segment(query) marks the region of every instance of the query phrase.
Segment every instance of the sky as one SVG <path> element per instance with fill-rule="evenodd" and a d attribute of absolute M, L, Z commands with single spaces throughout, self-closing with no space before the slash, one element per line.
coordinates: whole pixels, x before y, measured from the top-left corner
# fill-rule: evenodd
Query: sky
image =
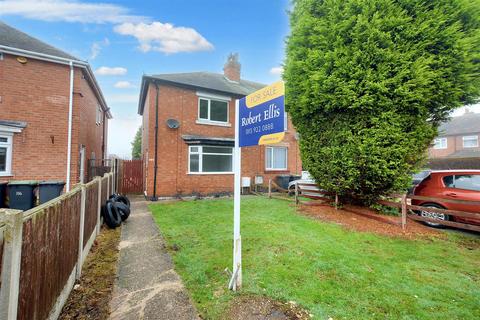
<path fill-rule="evenodd" d="M 221 73 L 228 54 L 234 52 L 239 53 L 242 70 L 242 78 L 267 84 L 280 80 L 284 60 L 285 40 L 289 31 L 288 20 L 289 0 L 203 0 L 94 1 L 44 0 L 0 0 L 0 20 L 24 32 L 90 63 L 114 117 L 109 123 L 108 152 L 128 159 L 131 155 L 131 144 L 136 131 L 141 124 L 141 118 L 137 113 L 140 83 L 143 74 L 149 74 L 206 71 Z M 465 108 L 460 108 L 451 115 L 457 116 L 465 113 Z M 471 111 L 480 112 L 480 105 L 468 107 Z"/>
<path fill-rule="evenodd" d="M 0 20 L 24 32 L 90 63 L 114 117 L 109 124 L 108 152 L 126 158 L 131 156 L 131 142 L 141 122 L 141 118 L 137 113 L 140 83 L 143 74 L 149 74 L 206 71 L 222 73 L 224 64 L 229 53 L 239 53 L 242 70 L 242 78 L 268 84 L 279 80 L 284 59 L 284 45 L 288 30 L 288 0 L 208 0 L 102 1 L 33 0 L 0 0 Z"/>

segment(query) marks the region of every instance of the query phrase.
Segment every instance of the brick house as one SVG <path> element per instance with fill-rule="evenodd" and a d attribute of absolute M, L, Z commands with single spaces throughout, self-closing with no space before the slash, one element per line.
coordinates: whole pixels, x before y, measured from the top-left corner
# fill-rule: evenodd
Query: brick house
<path fill-rule="evenodd" d="M 233 191 L 233 161 L 235 100 L 244 97 L 266 85 L 240 79 L 240 65 L 236 55 L 231 55 L 224 67 L 224 74 L 203 72 L 150 75 L 143 76 L 141 88 L 138 112 L 143 118 L 142 154 L 144 165 L 146 196 L 155 198 L 165 196 L 199 194 L 205 195 Z M 287 129 L 284 140 L 276 145 L 257 146 L 242 148 L 242 177 L 250 177 L 253 184 L 254 176 L 262 176 L 264 183 L 278 175 L 289 174 L 301 174 L 301 163 L 296 132 L 287 117 L 286 123 Z"/>
<path fill-rule="evenodd" d="M 441 125 L 439 129 L 439 135 L 434 141 L 433 145 L 429 150 L 429 158 L 435 159 L 440 158 L 480 158 L 480 146 L 479 142 L 480 132 L 480 113 L 475 113 L 467 111 L 463 116 L 453 117 L 449 121 Z"/>
<path fill-rule="evenodd" d="M 26 179 L 45 180 L 64 180 L 68 191 L 75 183 L 86 179 L 86 163 L 88 158 L 104 158 L 107 150 L 107 132 L 108 120 L 112 117 L 98 84 L 88 63 L 72 56 L 1 22 L 0 23 L 0 180 L 22 180 Z"/>

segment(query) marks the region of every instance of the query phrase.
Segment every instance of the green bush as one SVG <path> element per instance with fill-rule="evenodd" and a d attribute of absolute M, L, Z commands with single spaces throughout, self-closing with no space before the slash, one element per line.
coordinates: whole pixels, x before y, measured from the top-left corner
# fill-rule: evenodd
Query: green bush
<path fill-rule="evenodd" d="M 291 15 L 291 34 L 287 42 L 287 56 L 285 70 L 287 110 L 300 135 L 300 146 L 304 166 L 324 189 L 368 203 L 383 195 L 406 188 L 410 182 L 410 176 L 425 162 L 426 150 L 437 133 L 438 125 L 447 118 L 450 111 L 464 104 L 474 103 L 480 94 L 480 1 L 447 0 L 443 1 L 391 0 L 296 0 Z"/>

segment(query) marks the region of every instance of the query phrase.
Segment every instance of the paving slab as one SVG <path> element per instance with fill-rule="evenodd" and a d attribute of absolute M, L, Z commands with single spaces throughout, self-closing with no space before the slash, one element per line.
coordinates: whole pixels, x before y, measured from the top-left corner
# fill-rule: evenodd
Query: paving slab
<path fill-rule="evenodd" d="M 173 268 L 172 260 L 165 247 L 165 242 L 160 233 L 151 213 L 148 208 L 148 202 L 141 196 L 131 197 L 131 213 L 129 219 L 122 225 L 121 240 L 119 246 L 120 251 L 117 272 L 117 279 L 114 287 L 113 296 L 110 306 L 110 319 L 128 320 L 145 319 L 180 320 L 192 320 L 200 319 L 180 278 Z"/>

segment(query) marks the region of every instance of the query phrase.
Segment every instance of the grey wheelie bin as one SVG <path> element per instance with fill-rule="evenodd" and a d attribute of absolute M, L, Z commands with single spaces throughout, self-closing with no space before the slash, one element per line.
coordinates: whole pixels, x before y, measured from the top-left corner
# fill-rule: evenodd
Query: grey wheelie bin
<path fill-rule="evenodd" d="M 16 209 L 25 211 L 30 209 L 35 206 L 35 195 L 34 193 L 35 189 L 38 185 L 38 181 L 11 181 L 8 183 L 9 205 L 10 209 Z"/>
<path fill-rule="evenodd" d="M 61 195 L 62 192 L 65 184 L 65 182 L 61 181 L 43 181 L 39 183 L 39 203 L 42 204 L 51 200 Z"/>
<path fill-rule="evenodd" d="M 0 208 L 5 208 L 6 206 L 6 195 L 7 183 L 9 182 L 4 181 L 0 181 Z"/>

